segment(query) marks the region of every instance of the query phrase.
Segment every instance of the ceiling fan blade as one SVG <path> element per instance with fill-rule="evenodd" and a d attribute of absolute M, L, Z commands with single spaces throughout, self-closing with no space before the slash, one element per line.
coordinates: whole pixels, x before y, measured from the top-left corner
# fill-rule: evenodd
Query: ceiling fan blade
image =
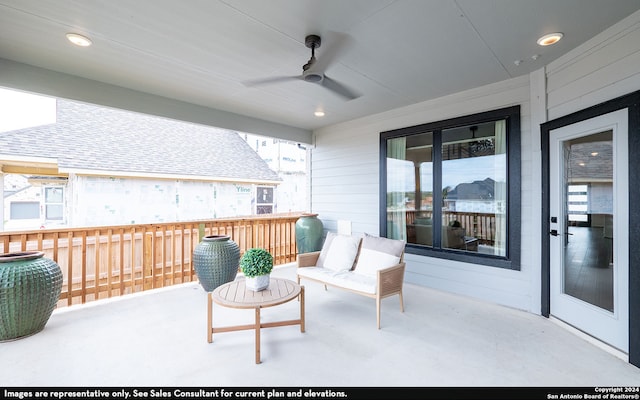
<path fill-rule="evenodd" d="M 252 80 L 243 81 L 242 84 L 248 87 L 252 87 L 272 84 L 290 81 L 298 80 L 302 79 L 302 76 L 280 76 L 276 77 L 272 77 Z"/>
<path fill-rule="evenodd" d="M 318 55 L 316 57 L 317 59 L 310 68 L 314 71 L 324 72 L 341 54 L 349 45 L 352 40 L 351 36 L 340 32 L 330 31 L 325 35 L 323 35 L 323 44 L 320 48 Z M 326 42 L 326 47 L 323 51 L 322 46 L 323 48 Z"/>
<path fill-rule="evenodd" d="M 323 81 L 322 79 L 321 85 L 332 91 L 337 94 L 347 99 L 348 100 L 352 100 L 361 96 L 362 95 L 356 92 L 344 85 L 330 78 L 325 75 Z"/>

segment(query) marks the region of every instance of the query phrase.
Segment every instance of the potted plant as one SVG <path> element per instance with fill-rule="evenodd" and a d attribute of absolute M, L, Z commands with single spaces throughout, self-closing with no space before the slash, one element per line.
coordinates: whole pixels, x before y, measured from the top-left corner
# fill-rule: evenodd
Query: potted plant
<path fill-rule="evenodd" d="M 266 289 L 269 286 L 270 274 L 273 268 L 273 257 L 267 250 L 260 248 L 249 248 L 242 256 L 239 263 L 241 271 L 244 275 L 246 279 L 246 287 L 251 290 L 258 291 Z"/>

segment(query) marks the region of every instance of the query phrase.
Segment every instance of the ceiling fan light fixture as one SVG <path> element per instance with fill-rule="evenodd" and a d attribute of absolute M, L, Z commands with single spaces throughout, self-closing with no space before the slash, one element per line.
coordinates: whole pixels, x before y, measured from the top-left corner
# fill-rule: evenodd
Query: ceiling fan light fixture
<path fill-rule="evenodd" d="M 563 33 L 558 32 L 554 33 L 547 34 L 541 37 L 537 40 L 537 44 L 541 46 L 548 46 L 556 43 L 563 37 Z"/>
<path fill-rule="evenodd" d="M 73 44 L 82 47 L 87 47 L 91 45 L 92 41 L 87 37 L 83 35 L 75 33 L 67 33 L 66 36 L 69 41 Z"/>

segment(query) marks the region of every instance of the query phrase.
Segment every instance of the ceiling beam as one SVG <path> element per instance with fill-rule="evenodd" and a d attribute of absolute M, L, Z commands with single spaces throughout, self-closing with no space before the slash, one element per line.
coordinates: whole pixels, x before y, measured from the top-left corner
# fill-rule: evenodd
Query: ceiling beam
<path fill-rule="evenodd" d="M 98 105 L 116 108 L 226 129 L 308 144 L 312 143 L 312 132 L 309 130 L 259 119 L 155 95 L 101 82 L 0 58 L 0 86 L 54 97 L 80 101 Z"/>

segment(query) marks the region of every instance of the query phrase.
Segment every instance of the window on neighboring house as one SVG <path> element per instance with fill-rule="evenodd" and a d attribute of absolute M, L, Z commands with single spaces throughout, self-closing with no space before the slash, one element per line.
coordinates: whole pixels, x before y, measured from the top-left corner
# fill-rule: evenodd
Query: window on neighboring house
<path fill-rule="evenodd" d="M 44 187 L 45 197 L 45 220 L 63 220 L 63 210 L 64 188 L 57 186 Z"/>
<path fill-rule="evenodd" d="M 23 219 L 40 219 L 40 202 L 20 201 L 22 202 L 10 202 L 10 219 L 14 220 Z"/>
<path fill-rule="evenodd" d="M 391 238 L 407 240 L 407 253 L 418 254 L 519 270 L 520 250 L 520 107 L 516 106 L 498 110 L 381 133 L 381 208 L 380 217 L 381 235 Z"/>
<path fill-rule="evenodd" d="M 269 214 L 273 213 L 274 197 L 274 187 L 257 187 L 256 194 L 256 214 Z"/>

